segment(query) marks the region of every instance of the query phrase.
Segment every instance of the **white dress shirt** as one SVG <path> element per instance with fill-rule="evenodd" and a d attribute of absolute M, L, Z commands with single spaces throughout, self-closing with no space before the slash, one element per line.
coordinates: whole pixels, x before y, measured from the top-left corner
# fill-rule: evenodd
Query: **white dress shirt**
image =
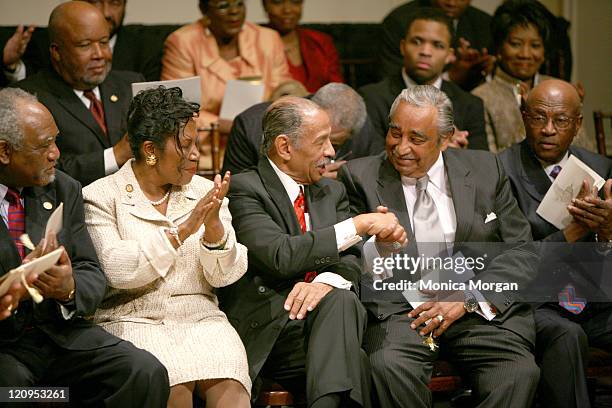
<path fill-rule="evenodd" d="M 336 240 L 338 251 L 342 251 L 362 240 L 357 234 L 355 226 L 351 217 L 334 225 Z M 279 178 L 288 195 L 291 203 L 295 202 L 303 186 L 294 181 L 290 176 L 283 172 L 269 159 L 268 160 L 272 167 Z M 313 282 L 318 282 L 325 283 L 331 286 L 342 289 L 350 289 L 353 284 L 341 276 L 331 272 L 324 272 L 317 275 Z M 310 215 L 305 211 L 305 219 L 307 232 L 311 230 Z"/>
<path fill-rule="evenodd" d="M 104 150 L 104 161 L 105 175 L 114 174 L 119 168 L 112 147 Z M 76 95 L 84 104 L 88 110 L 91 108 L 91 102 L 88 98 L 84 96 L 84 91 L 75 89 L 72 89 Z M 96 87 L 92 90 L 98 100 L 102 101 L 99 87 Z"/>

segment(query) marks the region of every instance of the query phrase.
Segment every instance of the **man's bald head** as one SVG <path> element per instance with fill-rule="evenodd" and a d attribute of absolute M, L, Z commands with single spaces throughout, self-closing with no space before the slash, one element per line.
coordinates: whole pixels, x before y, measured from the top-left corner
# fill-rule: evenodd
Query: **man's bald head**
<path fill-rule="evenodd" d="M 580 96 L 574 86 L 562 80 L 553 79 L 540 82 L 529 94 L 523 112 L 527 141 L 538 158 L 543 161 L 550 164 L 556 164 L 563 158 L 581 126 L 582 120 Z"/>
<path fill-rule="evenodd" d="M 526 107 L 528 108 L 539 101 L 547 101 L 550 103 L 556 102 L 563 105 L 577 114 L 580 114 L 581 108 L 581 99 L 575 86 L 565 81 L 557 79 L 549 79 L 540 83 L 532 89 L 527 98 Z"/>
<path fill-rule="evenodd" d="M 65 36 L 65 31 L 70 30 L 75 26 L 81 25 L 85 22 L 97 19 L 101 21 L 106 25 L 105 19 L 101 12 L 94 6 L 84 1 L 70 1 L 58 5 L 51 13 L 48 24 L 48 31 L 51 43 L 61 41 Z"/>
<path fill-rule="evenodd" d="M 53 67 L 64 80 L 72 87 L 79 90 L 91 90 L 104 81 L 111 68 L 112 56 L 109 44 L 109 27 L 103 15 L 95 6 L 83 1 L 70 1 L 59 5 L 52 11 L 48 26 L 51 43 L 50 50 Z"/>

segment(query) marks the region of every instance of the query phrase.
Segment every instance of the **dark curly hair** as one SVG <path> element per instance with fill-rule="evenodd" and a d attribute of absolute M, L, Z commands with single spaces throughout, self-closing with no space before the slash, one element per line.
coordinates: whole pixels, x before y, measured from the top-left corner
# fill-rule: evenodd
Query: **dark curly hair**
<path fill-rule="evenodd" d="M 531 24 L 535 27 L 543 41 L 545 51 L 549 48 L 549 40 L 551 32 L 550 21 L 551 14 L 542 3 L 536 0 L 510 0 L 505 2 L 497 8 L 491 22 L 491 30 L 496 54 L 513 29 L 520 26 L 524 27 Z"/>
<path fill-rule="evenodd" d="M 179 135 L 190 119 L 194 118 L 199 111 L 199 104 L 185 101 L 182 97 L 182 91 L 179 87 L 167 88 L 160 86 L 156 88 L 140 91 L 133 99 L 129 108 L 127 120 L 128 138 L 132 152 L 136 160 L 141 159 L 141 147 L 145 141 L 150 141 L 162 151 L 168 137 L 175 137 L 176 146 L 180 146 Z"/>

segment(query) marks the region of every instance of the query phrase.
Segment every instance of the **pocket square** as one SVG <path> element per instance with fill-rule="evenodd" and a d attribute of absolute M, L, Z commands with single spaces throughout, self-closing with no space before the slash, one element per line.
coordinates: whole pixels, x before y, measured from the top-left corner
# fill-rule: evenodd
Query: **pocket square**
<path fill-rule="evenodd" d="M 497 219 L 497 217 L 495 213 L 493 211 L 486 216 L 484 223 L 485 221 L 485 224 L 490 222 L 496 219 Z"/>

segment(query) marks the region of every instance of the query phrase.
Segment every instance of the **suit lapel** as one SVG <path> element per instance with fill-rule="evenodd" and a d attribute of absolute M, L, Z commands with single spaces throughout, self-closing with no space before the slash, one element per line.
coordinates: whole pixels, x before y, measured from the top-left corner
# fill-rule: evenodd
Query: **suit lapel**
<path fill-rule="evenodd" d="M 52 183 L 46 187 L 36 187 L 24 189 L 24 199 L 26 219 L 26 232 L 30 238 L 33 244 L 37 245 L 44 236 L 47 221 L 49 217 L 59 204 L 56 199 L 55 189 L 50 187 L 54 184 Z M 51 205 L 49 209 L 44 208 L 44 203 L 50 203 Z"/>
<path fill-rule="evenodd" d="M 62 78 L 57 73 L 53 72 L 49 77 L 50 84 L 49 85 L 56 97 L 59 104 L 63 106 L 68 113 L 91 130 L 105 148 L 111 147 L 110 146 L 107 138 L 89 110 L 81 100 L 77 96 L 72 88 L 64 82 Z"/>
<path fill-rule="evenodd" d="M 457 224 L 455 236 L 455 242 L 464 242 L 470 233 L 475 213 L 475 186 L 469 170 L 462 164 L 455 151 L 451 150 L 446 150 L 443 154 L 445 167 L 450 186 Z"/>
<path fill-rule="evenodd" d="M 525 140 L 520 145 L 520 153 L 521 167 L 519 169 L 525 191 L 540 203 L 545 195 L 546 194 L 552 183 L 544 171 L 540 163 Z"/>
<path fill-rule="evenodd" d="M 281 214 L 286 230 L 292 235 L 300 235 L 302 232 L 293 207 L 293 203 L 290 202 L 289 197 L 283 185 L 268 161 L 268 157 L 263 157 L 259 160 L 258 167 L 258 172 L 264 187 L 270 196 L 273 202 Z"/>
<path fill-rule="evenodd" d="M 100 86 L 100 93 L 105 115 L 105 120 L 111 145 L 115 145 L 123 135 L 121 134 L 121 130 L 123 111 L 122 107 L 131 100 L 132 95 L 131 94 L 130 87 L 119 87 L 117 83 L 113 81 L 109 81 L 108 77 Z"/>
<path fill-rule="evenodd" d="M 378 184 L 376 192 L 380 205 L 388 207 L 389 211 L 395 214 L 399 221 L 406 231 L 409 239 L 413 237 L 413 233 L 410 220 L 400 176 L 388 159 L 384 159 L 379 168 L 379 173 L 377 181 Z"/>

